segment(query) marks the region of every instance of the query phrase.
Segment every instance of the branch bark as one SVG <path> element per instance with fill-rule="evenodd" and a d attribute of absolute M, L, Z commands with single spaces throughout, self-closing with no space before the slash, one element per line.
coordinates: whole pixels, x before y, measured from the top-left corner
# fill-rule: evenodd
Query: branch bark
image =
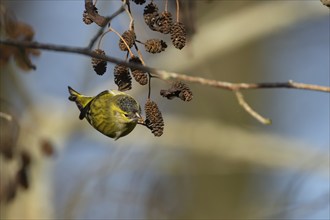
<path fill-rule="evenodd" d="M 330 87 L 318 85 L 301 83 L 290 80 L 287 82 L 273 82 L 251 83 L 234 83 L 203 78 L 201 77 L 191 76 L 167 71 L 127 62 L 113 57 L 101 55 L 96 53 L 89 48 L 91 47 L 73 47 L 67 46 L 24 41 L 4 40 L 0 40 L 0 44 L 18 47 L 21 48 L 31 48 L 70 53 L 74 53 L 105 60 L 112 63 L 124 65 L 130 68 L 138 69 L 150 73 L 152 77 L 158 78 L 166 81 L 179 80 L 218 88 L 228 90 L 234 92 L 239 103 L 249 114 L 263 124 L 269 124 L 271 123 L 270 119 L 264 118 L 252 109 L 246 102 L 240 91 L 243 90 L 259 89 L 282 88 L 306 90 L 330 93 Z"/>

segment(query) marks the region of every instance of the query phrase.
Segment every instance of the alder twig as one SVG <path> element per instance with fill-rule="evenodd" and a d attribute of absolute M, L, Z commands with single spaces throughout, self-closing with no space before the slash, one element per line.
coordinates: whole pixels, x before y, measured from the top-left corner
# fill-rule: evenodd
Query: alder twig
<path fill-rule="evenodd" d="M 264 124 L 269 124 L 270 120 L 261 116 L 256 112 L 248 105 L 240 91 L 243 90 L 259 89 L 280 88 L 298 89 L 303 90 L 307 90 L 330 93 L 330 87 L 311 84 L 300 83 L 290 80 L 287 82 L 273 82 L 269 83 L 265 82 L 259 83 L 234 83 L 203 78 L 202 77 L 190 76 L 182 74 L 160 70 L 153 68 L 133 63 L 128 62 L 112 57 L 98 54 L 88 48 L 67 46 L 25 41 L 4 40 L 0 40 L 0 44 L 13 46 L 21 48 L 31 48 L 63 52 L 80 54 L 100 59 L 113 63 L 127 66 L 127 67 L 141 70 L 150 73 L 150 76 L 161 79 L 166 81 L 179 80 L 202 85 L 214 87 L 231 91 L 235 93 L 239 103 L 248 113 L 259 121 Z"/>
<path fill-rule="evenodd" d="M 239 90 L 235 90 L 234 92 L 238 101 L 238 102 L 246 112 L 248 112 L 250 115 L 263 124 L 267 124 L 265 125 L 271 124 L 271 120 L 262 116 L 250 107 L 250 106 L 245 100 L 243 95 Z"/>
<path fill-rule="evenodd" d="M 112 20 L 113 19 L 126 10 L 125 9 L 126 0 L 125 0 L 120 8 L 115 12 L 111 15 L 107 17 L 103 17 L 102 25 L 98 25 L 101 26 L 101 27 L 94 37 L 91 40 L 87 48 L 89 49 L 93 49 L 92 48 L 96 42 L 98 38 L 102 35 L 105 28 L 107 24 L 109 24 Z M 85 0 L 85 7 L 88 14 L 90 12 L 87 9 L 87 7 L 91 7 L 90 4 L 91 0 Z M 93 21 L 96 23 L 94 20 Z"/>
<path fill-rule="evenodd" d="M 182 74 L 175 73 L 162 70 L 157 70 L 157 75 L 155 76 L 167 81 L 168 80 L 180 80 L 205 85 L 232 91 L 239 90 L 257 89 L 278 88 L 284 88 L 295 89 L 310 90 L 322 92 L 330 92 L 330 87 L 311 84 L 300 83 L 290 80 L 287 82 L 275 82 L 267 83 L 269 82 L 255 83 L 233 83 L 222 81 L 208 79 L 200 77 L 190 76 Z"/>

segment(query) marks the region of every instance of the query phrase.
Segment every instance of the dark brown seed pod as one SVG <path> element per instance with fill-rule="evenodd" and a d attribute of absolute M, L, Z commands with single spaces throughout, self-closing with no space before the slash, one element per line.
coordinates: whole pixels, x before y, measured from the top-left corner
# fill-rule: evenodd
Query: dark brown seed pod
<path fill-rule="evenodd" d="M 145 22 L 149 27 L 152 30 L 157 31 L 156 27 L 155 26 L 156 21 L 159 16 L 158 9 L 157 5 L 153 2 L 150 2 L 149 4 L 145 6 L 143 15 L 144 17 Z"/>
<path fill-rule="evenodd" d="M 147 1 L 145 0 L 132 0 L 133 2 L 139 5 L 141 5 L 145 3 Z"/>
<path fill-rule="evenodd" d="M 124 51 L 128 51 L 128 49 L 126 45 L 127 44 L 130 49 L 134 44 L 136 39 L 136 37 L 135 32 L 132 30 L 127 30 L 129 31 L 125 31 L 122 35 L 122 38 L 125 40 L 126 44 L 125 44 L 121 38 L 119 41 L 119 46 L 120 50 Z"/>
<path fill-rule="evenodd" d="M 166 47 L 167 49 L 167 45 L 163 40 L 155 39 L 150 39 L 145 42 L 145 50 L 150 53 L 159 53 L 165 50 Z"/>
<path fill-rule="evenodd" d="M 164 123 L 162 115 L 156 103 L 150 99 L 149 98 L 145 104 L 145 110 L 146 118 L 145 123 L 147 127 L 151 130 L 154 135 L 158 137 L 162 135 L 163 133 L 164 127 Z"/>
<path fill-rule="evenodd" d="M 177 97 L 184 101 L 191 101 L 193 97 L 193 95 L 190 89 L 187 85 L 180 81 L 177 81 L 173 83 L 170 89 L 166 90 L 162 90 L 160 91 L 160 95 L 169 99 L 174 99 L 172 98 Z"/>
<path fill-rule="evenodd" d="M 83 22 L 88 25 L 92 24 L 93 22 L 93 21 L 90 17 L 86 10 L 84 10 L 83 15 Z M 98 13 L 98 9 L 94 6 L 93 10 L 94 10 L 95 13 Z"/>
<path fill-rule="evenodd" d="M 148 82 L 148 77 L 146 72 L 145 74 L 145 72 L 135 68 L 131 68 L 131 72 L 135 80 L 141 85 L 146 85 Z M 134 56 L 135 57 L 130 58 L 129 62 L 142 65 L 142 63 L 140 59 L 138 57 Z"/>
<path fill-rule="evenodd" d="M 172 42 L 175 47 L 176 48 L 181 50 L 185 45 L 186 43 L 186 32 L 185 28 L 183 24 L 179 22 L 177 22 L 173 24 L 171 30 L 171 38 Z"/>
<path fill-rule="evenodd" d="M 101 59 L 96 58 L 92 58 L 92 65 L 94 70 L 98 75 L 102 75 L 106 72 L 107 62 Z M 96 53 L 101 55 L 105 55 L 105 52 L 104 51 L 100 49 L 97 49 L 93 51 L 96 52 Z"/>
<path fill-rule="evenodd" d="M 126 91 L 131 89 L 132 87 L 132 83 L 131 81 L 132 79 L 129 72 L 129 68 L 123 65 L 116 65 L 114 69 L 114 81 L 117 86 L 119 91 Z"/>
<path fill-rule="evenodd" d="M 157 30 L 161 33 L 165 34 L 169 34 L 170 33 L 173 22 L 172 21 L 172 14 L 170 12 L 166 11 L 165 11 L 160 14 L 161 15 L 157 18 L 156 25 L 158 26 Z"/>

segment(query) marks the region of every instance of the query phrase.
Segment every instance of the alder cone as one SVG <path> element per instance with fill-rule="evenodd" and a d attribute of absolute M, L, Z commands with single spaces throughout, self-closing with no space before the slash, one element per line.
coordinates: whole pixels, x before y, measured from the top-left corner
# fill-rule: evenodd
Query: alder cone
<path fill-rule="evenodd" d="M 143 15 L 145 23 L 146 23 L 151 30 L 156 31 L 157 31 L 157 29 L 155 25 L 158 17 L 159 17 L 158 8 L 156 4 L 152 2 L 149 3 L 149 4 L 145 6 Z"/>
<path fill-rule="evenodd" d="M 150 39 L 145 42 L 145 48 L 147 52 L 152 53 L 159 53 L 165 50 L 166 47 L 167 49 L 167 45 L 163 40 L 155 39 Z"/>
<path fill-rule="evenodd" d="M 146 72 L 140 70 L 135 68 L 131 68 L 131 71 L 132 75 L 137 82 L 141 85 L 146 85 L 148 82 L 148 77 Z M 129 62 L 142 65 L 142 63 L 139 57 L 133 56 L 135 57 L 130 58 Z"/>
<path fill-rule="evenodd" d="M 166 11 L 165 11 L 160 14 L 160 15 L 157 19 L 156 23 L 158 27 L 158 31 L 161 33 L 165 34 L 169 34 L 171 32 L 172 24 L 173 24 L 172 19 L 172 14 L 170 12 Z"/>
<path fill-rule="evenodd" d="M 175 47 L 176 48 L 181 50 L 184 47 L 186 43 L 186 30 L 183 24 L 179 22 L 177 22 L 173 24 L 171 30 L 171 38 L 172 42 Z"/>
<path fill-rule="evenodd" d="M 94 70 L 98 75 L 102 75 L 106 72 L 107 62 L 101 59 L 96 58 L 92 58 L 92 65 Z M 101 55 L 105 55 L 105 52 L 104 51 L 100 49 L 97 49 L 93 51 L 96 52 L 96 53 Z"/>
<path fill-rule="evenodd" d="M 116 65 L 114 68 L 114 81 L 117 86 L 119 91 L 126 91 L 131 89 L 132 87 L 132 79 L 129 72 L 129 68 L 123 65 Z"/>
<path fill-rule="evenodd" d="M 126 44 L 123 41 L 121 38 L 119 41 L 119 46 L 120 50 L 124 51 L 128 51 L 128 48 L 127 47 L 128 46 L 130 48 L 134 45 L 136 38 L 135 32 L 132 30 L 127 30 L 129 31 L 125 31 L 122 35 L 123 40 L 124 39 L 126 43 Z M 126 47 L 126 45 L 127 43 L 127 45 Z"/>
<path fill-rule="evenodd" d="M 154 135 L 155 136 L 159 137 L 160 136 L 163 134 L 164 127 L 164 123 L 162 115 L 156 103 L 153 101 L 149 99 L 148 99 L 145 105 L 145 108 L 146 118 L 145 122 L 148 128 L 151 129 L 151 130 Z"/>

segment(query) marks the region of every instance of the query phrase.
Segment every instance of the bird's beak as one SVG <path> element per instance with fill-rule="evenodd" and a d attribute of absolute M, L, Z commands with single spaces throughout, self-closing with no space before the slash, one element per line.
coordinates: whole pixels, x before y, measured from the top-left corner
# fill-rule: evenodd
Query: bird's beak
<path fill-rule="evenodd" d="M 143 119 L 141 115 L 139 113 L 135 113 L 135 118 L 138 124 L 139 123 L 143 123 Z"/>

